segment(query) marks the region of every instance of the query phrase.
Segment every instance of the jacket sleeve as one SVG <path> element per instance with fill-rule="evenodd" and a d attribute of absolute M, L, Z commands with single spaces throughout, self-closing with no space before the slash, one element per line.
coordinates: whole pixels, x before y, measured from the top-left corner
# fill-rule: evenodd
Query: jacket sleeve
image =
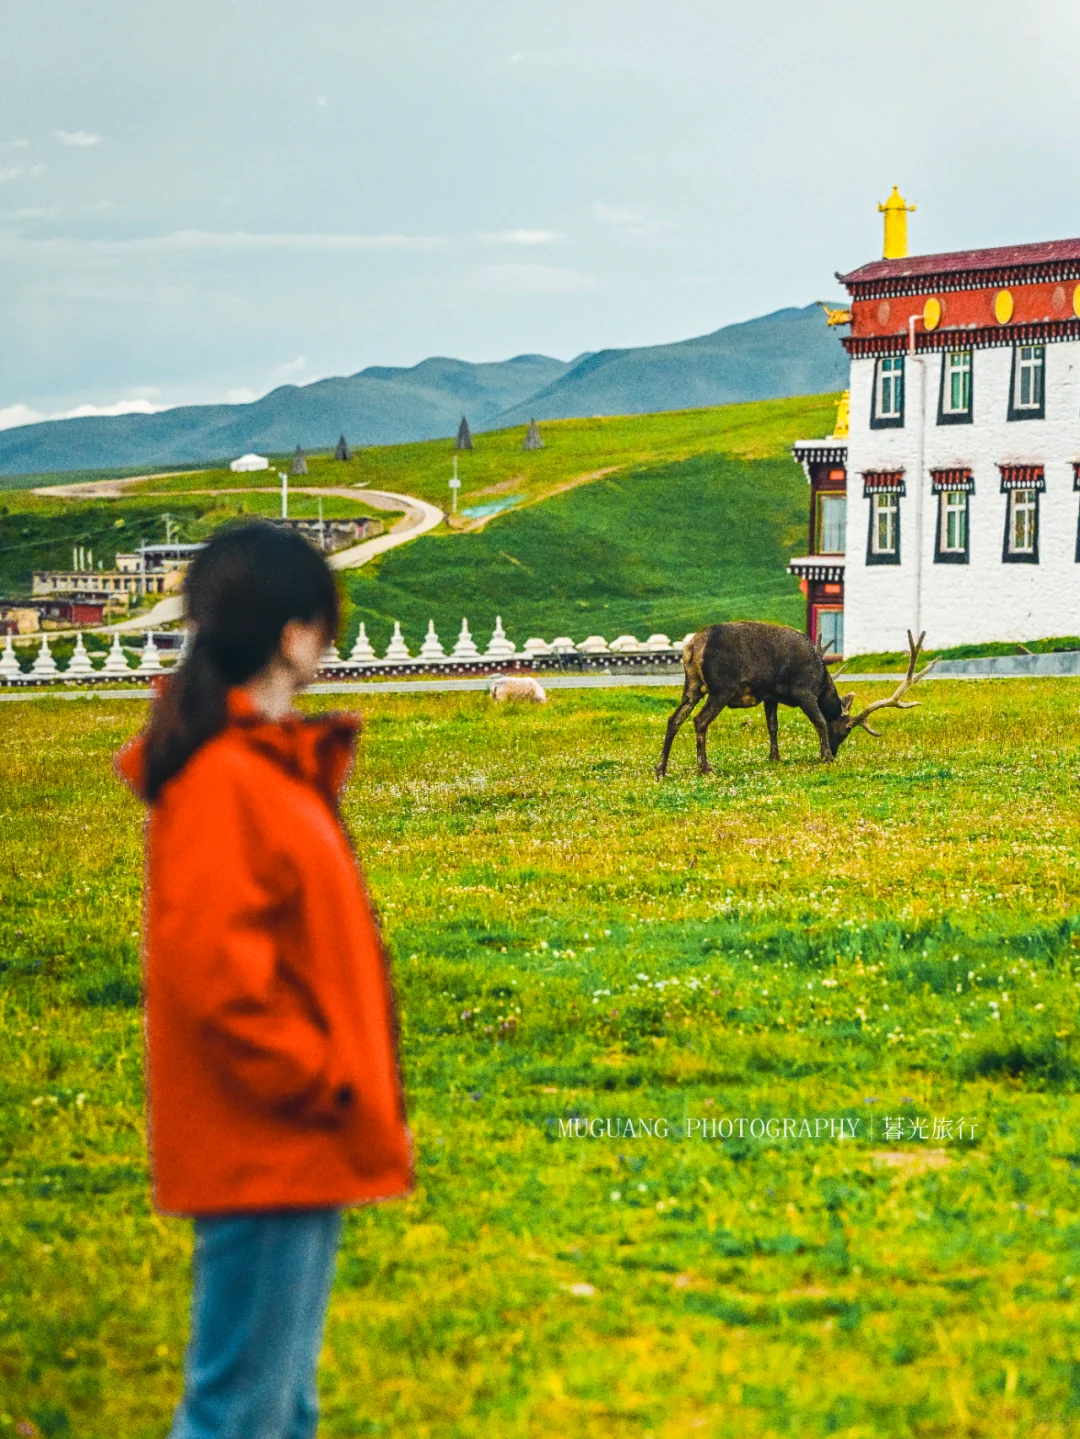
<path fill-rule="evenodd" d="M 168 972 L 164 982 L 172 1003 L 183 1010 L 205 1049 L 207 1062 L 218 1069 L 227 1086 L 250 1103 L 324 1123 L 343 1120 L 355 1101 L 352 1088 L 333 1055 L 330 1019 L 319 1011 L 309 990 L 279 963 L 279 936 L 296 923 L 303 901 L 292 865 L 269 841 L 258 807 L 234 766 L 220 761 L 198 786 L 179 786 L 169 801 L 167 852 L 156 855 L 150 873 L 158 879 L 161 893 L 151 897 L 161 922 L 162 956 Z"/>

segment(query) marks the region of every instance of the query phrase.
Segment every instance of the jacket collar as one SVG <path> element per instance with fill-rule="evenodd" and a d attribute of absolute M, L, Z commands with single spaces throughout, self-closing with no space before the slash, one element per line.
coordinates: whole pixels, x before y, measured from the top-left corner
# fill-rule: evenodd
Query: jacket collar
<path fill-rule="evenodd" d="M 227 697 L 229 726 L 242 732 L 245 742 L 274 761 L 295 777 L 316 787 L 332 805 L 336 805 L 352 763 L 361 722 L 358 714 L 334 713 L 308 717 L 294 712 L 277 721 L 266 720 L 258 711 L 242 688 L 233 688 Z"/>
<path fill-rule="evenodd" d="M 275 722 L 264 719 L 241 688 L 234 688 L 227 694 L 227 730 L 242 735 L 244 742 L 269 758 L 291 775 L 315 787 L 335 810 L 353 760 L 361 719 L 357 714 L 337 713 L 308 717 L 295 713 Z M 115 757 L 116 771 L 139 798 L 145 799 L 145 754 L 146 734 L 145 730 L 127 743 Z"/>

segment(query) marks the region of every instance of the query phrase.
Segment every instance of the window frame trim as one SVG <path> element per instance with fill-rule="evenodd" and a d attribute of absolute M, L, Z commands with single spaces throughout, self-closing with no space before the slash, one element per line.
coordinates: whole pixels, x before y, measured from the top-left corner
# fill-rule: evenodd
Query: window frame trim
<path fill-rule="evenodd" d="M 941 564 L 970 564 L 971 496 L 973 490 L 947 489 L 938 490 L 938 521 L 936 533 L 934 562 Z M 948 550 L 944 546 L 946 519 L 946 501 L 948 494 L 963 493 L 965 504 L 965 541 L 963 550 Z"/>
<path fill-rule="evenodd" d="M 1003 540 L 1002 562 L 1014 564 L 1039 564 L 1039 552 L 1041 509 L 1040 496 L 1042 492 L 1038 486 L 1033 484 L 1029 486 L 1019 486 L 1006 490 L 1005 526 Z M 1010 548 L 1010 540 L 1013 518 L 1014 496 L 1022 490 L 1030 490 L 1035 494 L 1033 547 L 1030 551 L 1015 551 Z"/>
<path fill-rule="evenodd" d="M 901 562 L 901 501 L 904 496 L 900 489 L 883 489 L 869 494 L 869 519 L 867 537 L 867 565 L 888 565 L 899 566 Z M 876 500 L 887 495 L 895 501 L 895 548 L 891 551 L 874 551 L 874 533 L 876 514 Z"/>
<path fill-rule="evenodd" d="M 904 428 L 907 388 L 906 357 L 902 354 L 892 354 L 875 356 L 872 390 L 872 398 L 870 424 L 870 429 Z M 881 416 L 878 412 L 878 399 L 882 361 L 900 359 L 901 393 L 901 403 L 898 415 Z"/>
<path fill-rule="evenodd" d="M 958 347 L 954 349 L 942 351 L 939 386 L 937 424 L 942 425 L 971 424 L 974 418 L 974 348 Z M 946 410 L 944 402 L 948 377 L 948 359 L 952 353 L 967 353 L 970 359 L 969 378 L 969 407 L 963 411 L 954 411 Z"/>
<path fill-rule="evenodd" d="M 1012 347 L 1012 361 L 1010 377 L 1007 418 L 1008 422 L 1045 419 L 1047 384 L 1047 346 L 1015 344 Z M 1040 402 L 1037 407 L 1026 406 L 1022 408 L 1016 404 L 1017 387 L 1019 379 L 1020 352 L 1021 348 L 1038 349 L 1042 352 Z"/>

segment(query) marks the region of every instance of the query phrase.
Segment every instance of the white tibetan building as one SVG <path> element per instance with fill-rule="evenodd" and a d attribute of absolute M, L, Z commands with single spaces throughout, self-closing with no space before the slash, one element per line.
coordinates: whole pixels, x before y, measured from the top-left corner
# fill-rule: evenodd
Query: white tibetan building
<path fill-rule="evenodd" d="M 851 295 L 850 311 L 830 314 L 830 322 L 849 322 L 850 404 L 842 406 L 834 436 L 794 446 L 812 488 L 808 553 L 789 563 L 807 595 L 807 633 L 850 655 L 905 648 L 905 630 L 926 631 L 928 648 L 994 641 L 1026 641 L 1078 633 L 1080 624 L 1080 239 L 913 257 L 906 255 L 906 204 L 895 190 L 885 208 L 885 258 L 838 277 Z"/>

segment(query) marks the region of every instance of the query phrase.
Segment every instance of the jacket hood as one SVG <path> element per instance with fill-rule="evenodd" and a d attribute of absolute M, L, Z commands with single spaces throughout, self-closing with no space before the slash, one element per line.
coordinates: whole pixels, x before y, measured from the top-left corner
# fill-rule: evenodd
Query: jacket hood
<path fill-rule="evenodd" d="M 336 713 L 311 717 L 291 713 L 278 722 L 265 719 L 242 690 L 234 688 L 228 694 L 228 718 L 224 733 L 233 733 L 297 778 L 315 786 L 331 805 L 336 805 L 353 760 L 361 719 L 356 714 Z M 114 761 L 115 771 L 139 799 L 146 800 L 146 755 L 147 731 L 143 730 L 120 749 Z"/>

